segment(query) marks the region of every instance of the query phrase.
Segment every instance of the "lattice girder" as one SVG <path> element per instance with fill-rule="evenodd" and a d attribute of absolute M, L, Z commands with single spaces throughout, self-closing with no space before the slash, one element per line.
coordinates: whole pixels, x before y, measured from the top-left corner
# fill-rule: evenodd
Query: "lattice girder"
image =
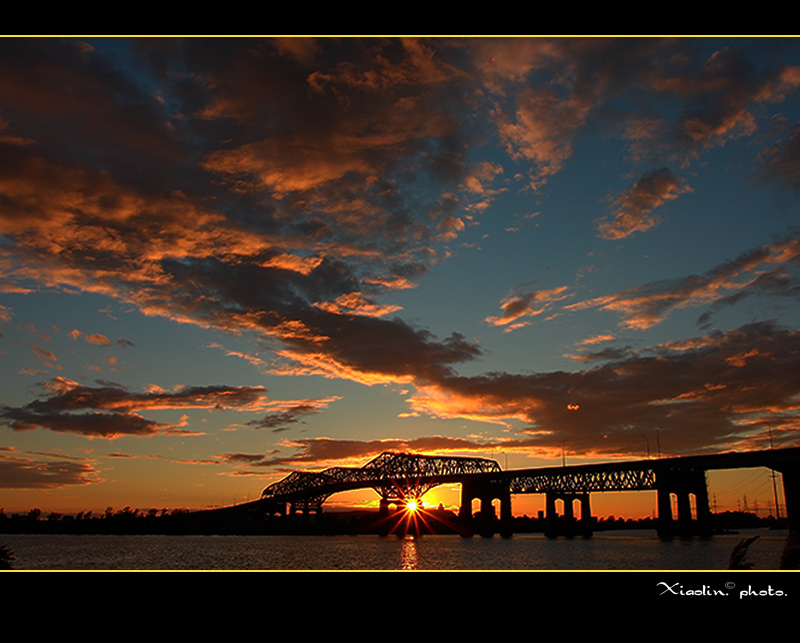
<path fill-rule="evenodd" d="M 495 461 L 479 458 L 431 456 L 391 452 L 385 452 L 360 468 L 335 467 L 319 472 L 294 472 L 282 480 L 267 487 L 262 493 L 263 499 L 310 494 L 319 488 L 340 485 L 360 485 L 372 487 L 384 498 L 396 498 L 421 497 L 425 492 L 441 483 L 432 480 L 438 477 L 471 474 L 500 472 L 500 467 Z"/>

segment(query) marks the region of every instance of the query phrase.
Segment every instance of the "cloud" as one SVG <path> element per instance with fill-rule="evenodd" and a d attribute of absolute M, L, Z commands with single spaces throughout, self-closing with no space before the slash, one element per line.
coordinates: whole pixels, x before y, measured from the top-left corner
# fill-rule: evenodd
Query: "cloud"
<path fill-rule="evenodd" d="M 790 137 L 784 142 L 779 142 L 763 151 L 761 157 L 763 164 L 763 175 L 774 180 L 780 181 L 796 190 L 800 188 L 800 124 L 796 124 L 791 131 Z"/>
<path fill-rule="evenodd" d="M 221 385 L 211 386 L 186 386 L 173 391 L 166 391 L 156 387 L 146 393 L 132 393 L 123 388 L 109 384 L 102 387 L 87 387 L 62 378 L 56 378 L 45 383 L 45 388 L 53 394 L 46 402 L 37 403 L 37 408 L 67 409 L 83 409 L 87 408 L 117 410 L 148 410 L 190 408 L 256 410 L 262 407 L 267 392 L 263 387 L 233 387 Z"/>
<path fill-rule="evenodd" d="M 580 312 L 593 309 L 611 312 L 622 317 L 621 326 L 628 329 L 645 330 L 661 324 L 675 311 L 692 308 L 707 308 L 698 318 L 698 325 L 705 326 L 716 312 L 750 297 L 793 298 L 800 290 L 800 240 L 793 232 L 785 237 L 752 249 L 703 273 L 690 275 L 681 278 L 652 282 L 638 287 L 566 304 L 557 310 L 555 303 L 576 296 L 566 286 L 542 291 L 527 291 L 525 287 L 519 287 L 501 303 L 502 315 L 486 318 L 487 323 L 513 330 L 525 325 L 521 319 L 525 317 L 537 317 L 547 312 L 550 317 L 560 314 Z"/>
<path fill-rule="evenodd" d="M 266 391 L 261 387 L 235 387 L 221 386 L 187 387 L 171 392 L 155 389 L 147 393 L 132 393 L 121 387 L 109 384 L 99 387 L 89 387 L 61 378 L 55 378 L 44 385 L 50 396 L 33 401 L 22 407 L 0 407 L 0 422 L 15 432 L 42 428 L 61 433 L 74 433 L 86 436 L 111 439 L 123 436 L 151 436 L 160 433 L 180 430 L 183 424 L 155 422 L 140 415 L 140 411 L 193 409 L 252 411 L 263 409 Z"/>
<path fill-rule="evenodd" d="M 225 462 L 235 464 L 245 464 L 243 465 L 257 464 L 263 461 L 266 456 L 262 454 L 227 453 L 219 456 L 219 458 Z"/>
<path fill-rule="evenodd" d="M 493 114 L 499 135 L 511 157 L 531 162 L 529 173 L 531 187 L 538 189 L 552 176 L 561 171 L 573 153 L 574 140 L 590 125 L 595 114 L 603 111 L 605 104 L 625 88 L 646 86 L 648 71 L 642 61 L 646 59 L 652 61 L 652 52 L 666 45 L 655 40 L 617 41 L 610 39 L 539 39 L 499 40 L 493 39 L 476 45 L 485 81 L 497 103 Z M 620 58 L 623 54 L 628 64 L 619 66 Z"/>
<path fill-rule="evenodd" d="M 771 429 L 778 443 L 792 443 L 800 422 L 800 399 L 792 375 L 800 365 L 800 333 L 764 322 L 710 335 L 688 342 L 661 345 L 620 356 L 604 364 L 580 371 L 530 374 L 491 373 L 481 376 L 450 378 L 420 390 L 408 399 L 414 411 L 444 418 L 466 418 L 510 425 L 513 420 L 527 425 L 523 430 L 542 453 L 554 450 L 567 439 L 572 450 L 585 456 L 614 456 L 643 450 L 643 435 L 654 436 L 658 428 L 665 451 L 675 455 L 691 452 L 751 448 L 764 444 Z"/>
<path fill-rule="evenodd" d="M 485 39 L 474 46 L 486 86 L 497 103 L 493 116 L 501 139 L 513 157 L 530 161 L 530 185 L 538 189 L 565 167 L 584 131 L 606 127 L 605 133 L 616 136 L 620 131 L 634 162 L 686 165 L 705 151 L 723 146 L 736 139 L 753 136 L 760 129 L 759 118 L 764 107 L 780 105 L 800 88 L 800 66 L 782 64 L 770 66 L 756 65 L 745 48 L 730 45 L 716 51 L 702 52 L 705 42 L 688 39 L 654 39 L 573 38 L 567 39 Z M 642 209 L 640 186 L 617 204 L 616 220 L 601 227 L 603 235 L 627 235 L 634 230 L 647 230 L 656 224 L 651 205 Z M 796 186 L 793 141 L 782 147 L 775 145 L 767 168 Z M 678 99 L 681 109 L 660 111 L 654 107 L 658 98 Z M 650 106 L 639 111 L 637 101 L 622 105 L 618 100 L 636 94 Z"/>
<path fill-rule="evenodd" d="M 488 317 L 484 320 L 492 326 L 506 326 L 506 332 L 525 326 L 526 322 L 517 321 L 524 317 L 535 317 L 543 314 L 552 309 L 553 303 L 563 300 L 571 296 L 566 286 L 551 289 L 510 295 L 501 302 L 502 315 L 492 317 Z"/>
<path fill-rule="evenodd" d="M 85 462 L 72 461 L 61 458 L 39 459 L 15 455 L 0 454 L 0 488 L 7 489 L 51 489 L 69 486 L 90 484 L 97 480 L 97 473 L 92 466 Z"/>
<path fill-rule="evenodd" d="M 566 161 L 572 154 L 572 139 L 583 125 L 592 106 L 589 102 L 580 97 L 569 97 L 565 99 L 551 91 L 543 90 L 535 91 L 529 90 L 521 98 L 516 113 L 510 118 L 498 123 L 498 128 L 512 155 L 531 161 L 536 168 L 532 185 L 537 188 L 550 176 L 562 170 Z"/>
<path fill-rule="evenodd" d="M 658 225 L 660 219 L 652 213 L 655 209 L 676 198 L 681 194 L 691 190 L 668 168 L 661 168 L 644 176 L 627 192 L 618 197 L 613 204 L 614 218 L 610 221 L 602 221 L 598 225 L 601 237 L 608 239 L 620 239 L 625 238 L 636 232 L 646 231 Z"/>
<path fill-rule="evenodd" d="M 677 279 L 654 282 L 635 288 L 586 300 L 565 306 L 564 311 L 581 311 L 591 309 L 610 311 L 622 316 L 621 325 L 629 329 L 643 330 L 656 326 L 677 310 L 704 306 L 709 309 L 701 315 L 698 321 L 704 325 L 715 311 L 740 301 L 746 297 L 762 296 L 767 297 L 791 297 L 797 294 L 800 284 L 798 270 L 800 263 L 800 242 L 794 234 L 753 249 L 704 273 L 692 275 Z"/>
<path fill-rule="evenodd" d="M 112 342 L 106 337 L 99 333 L 95 333 L 88 335 L 75 329 L 67 335 L 76 340 L 80 338 L 89 343 L 102 346 L 109 346 Z M 125 340 L 121 340 L 116 343 L 118 343 Z"/>
<path fill-rule="evenodd" d="M 331 403 L 340 398 L 335 397 L 326 399 L 312 400 L 306 400 L 298 402 L 284 402 L 273 404 L 278 409 L 269 411 L 259 420 L 248 422 L 248 426 L 269 429 L 276 433 L 288 430 L 293 424 L 304 422 L 303 417 L 321 412 Z"/>

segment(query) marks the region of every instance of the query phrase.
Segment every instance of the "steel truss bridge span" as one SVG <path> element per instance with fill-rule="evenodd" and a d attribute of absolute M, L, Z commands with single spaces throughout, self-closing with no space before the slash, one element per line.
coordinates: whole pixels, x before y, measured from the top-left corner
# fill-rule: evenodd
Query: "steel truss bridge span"
<path fill-rule="evenodd" d="M 613 467 L 606 470 L 590 468 L 584 471 L 562 468 L 555 468 L 515 472 L 502 476 L 508 479 L 510 494 L 523 494 L 557 492 L 566 493 L 577 493 L 650 490 L 657 488 L 656 469 L 651 466 L 638 466 L 634 465 L 619 469 Z"/>
<path fill-rule="evenodd" d="M 310 511 L 320 511 L 323 502 L 334 493 L 361 488 L 372 488 L 379 494 L 383 505 L 403 503 L 420 498 L 429 490 L 441 484 L 460 481 L 473 476 L 482 476 L 502 473 L 497 462 L 481 458 L 433 456 L 391 452 L 385 452 L 360 468 L 336 467 L 317 472 L 295 472 L 264 489 L 261 496 L 262 503 L 277 506 L 283 503 L 290 503 L 295 510 Z"/>
<path fill-rule="evenodd" d="M 562 493 L 656 490 L 671 472 L 762 467 L 783 471 L 800 466 L 800 448 L 782 449 L 601 463 L 503 471 L 497 462 L 483 458 L 435 456 L 392 452 L 385 452 L 360 468 L 336 467 L 317 472 L 296 471 L 264 489 L 261 496 L 261 501 L 282 501 L 293 503 L 308 498 L 326 498 L 338 492 L 361 488 L 373 488 L 383 498 L 400 501 L 419 498 L 432 488 L 444 483 L 482 483 L 494 486 L 506 486 L 511 494 L 523 494 L 557 492 Z"/>
<path fill-rule="evenodd" d="M 766 467 L 784 473 L 800 466 L 800 447 L 771 450 L 725 453 L 591 464 L 503 471 L 500 476 L 507 480 L 511 494 L 560 492 L 565 493 L 579 493 L 621 491 L 659 490 L 667 478 L 680 472 Z"/>

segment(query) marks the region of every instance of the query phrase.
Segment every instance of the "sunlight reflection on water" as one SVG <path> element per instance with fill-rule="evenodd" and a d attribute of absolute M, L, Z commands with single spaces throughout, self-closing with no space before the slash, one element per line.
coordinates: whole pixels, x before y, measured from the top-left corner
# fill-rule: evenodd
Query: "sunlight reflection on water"
<path fill-rule="evenodd" d="M 413 570 L 417 569 L 418 561 L 417 543 L 415 538 L 411 537 L 406 537 L 401 540 L 400 560 L 399 569 L 404 570 Z"/>

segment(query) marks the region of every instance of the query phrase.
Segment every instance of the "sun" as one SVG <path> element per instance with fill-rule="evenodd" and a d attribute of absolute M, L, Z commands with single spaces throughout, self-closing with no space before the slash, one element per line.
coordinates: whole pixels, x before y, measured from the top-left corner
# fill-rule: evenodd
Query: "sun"
<path fill-rule="evenodd" d="M 417 500 L 412 500 L 407 502 L 405 506 L 405 510 L 409 513 L 413 513 L 421 509 L 421 503 Z"/>

